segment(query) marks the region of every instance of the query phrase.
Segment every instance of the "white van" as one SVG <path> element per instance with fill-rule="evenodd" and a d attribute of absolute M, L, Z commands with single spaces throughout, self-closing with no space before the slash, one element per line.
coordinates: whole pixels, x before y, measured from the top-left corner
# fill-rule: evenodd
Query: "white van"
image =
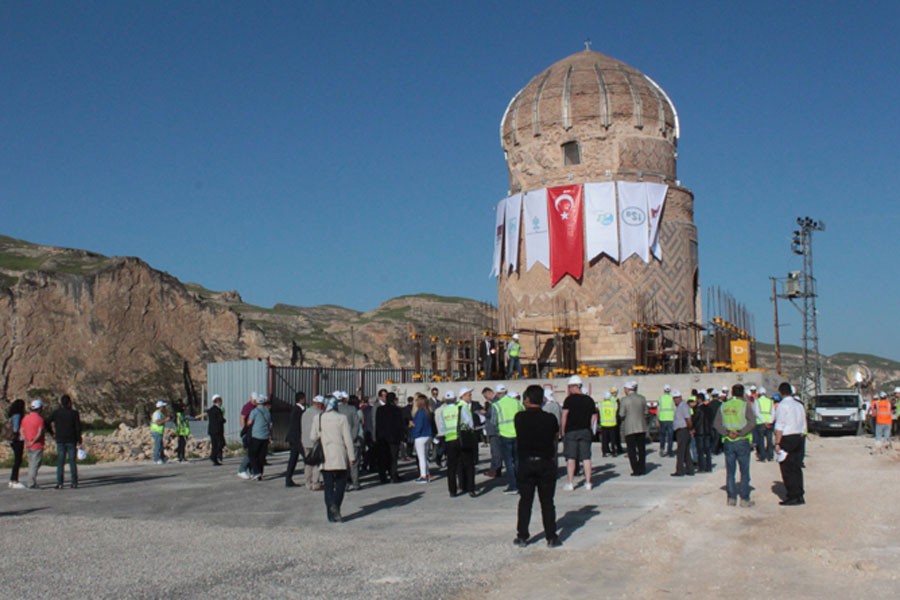
<path fill-rule="evenodd" d="M 860 435 L 864 433 L 866 416 L 861 395 L 855 390 L 836 390 L 819 394 L 813 398 L 811 416 L 808 424 L 809 430 L 820 433 L 831 432 L 842 432 Z"/>

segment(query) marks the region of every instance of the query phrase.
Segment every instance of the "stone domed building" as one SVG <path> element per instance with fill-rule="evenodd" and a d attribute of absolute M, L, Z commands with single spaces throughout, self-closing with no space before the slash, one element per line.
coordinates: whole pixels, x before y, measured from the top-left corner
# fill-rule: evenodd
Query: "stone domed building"
<path fill-rule="evenodd" d="M 693 195 L 677 178 L 676 165 L 679 130 L 678 115 L 670 98 L 653 80 L 627 64 L 591 50 L 585 50 L 558 61 L 532 79 L 510 102 L 501 122 L 501 141 L 509 170 L 510 195 L 593 182 L 617 182 L 610 189 L 619 189 L 619 182 L 651 182 L 664 192 L 664 202 L 657 226 L 656 244 L 647 261 L 638 256 L 586 256 L 582 277 L 565 276 L 552 286 L 549 269 L 540 262 L 527 269 L 525 231 L 516 229 L 517 240 L 506 240 L 518 244 L 518 261 L 514 269 L 500 268 L 498 280 L 498 301 L 501 331 L 550 330 L 564 326 L 578 330 L 579 361 L 596 363 L 634 360 L 635 354 L 634 322 L 685 324 L 701 322 L 699 288 L 697 233 L 693 218 Z M 534 352 L 524 335 L 526 355 Z M 622 211 L 621 195 L 616 206 Z"/>

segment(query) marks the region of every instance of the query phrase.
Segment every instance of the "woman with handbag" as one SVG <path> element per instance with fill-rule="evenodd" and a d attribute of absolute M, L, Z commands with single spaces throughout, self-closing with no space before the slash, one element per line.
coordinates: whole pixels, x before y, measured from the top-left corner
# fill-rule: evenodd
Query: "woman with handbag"
<path fill-rule="evenodd" d="M 347 470 L 356 460 L 355 451 L 348 421 L 344 415 L 336 411 L 338 399 L 329 395 L 325 400 L 325 412 L 319 416 L 311 431 L 311 439 L 314 444 L 320 440 L 325 459 L 321 469 L 324 482 L 324 496 L 328 522 L 342 522 L 342 517 L 340 512 L 347 481 Z"/>

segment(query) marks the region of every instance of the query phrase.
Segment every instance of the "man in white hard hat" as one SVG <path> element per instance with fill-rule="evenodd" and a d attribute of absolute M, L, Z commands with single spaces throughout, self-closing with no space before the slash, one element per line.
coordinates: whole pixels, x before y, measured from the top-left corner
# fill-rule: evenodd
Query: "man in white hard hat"
<path fill-rule="evenodd" d="M 596 404 L 591 397 L 583 393 L 583 381 L 576 375 L 569 378 L 567 385 L 568 395 L 563 404 L 562 410 L 561 433 L 563 440 L 564 453 L 567 460 L 567 481 L 563 489 L 571 492 L 574 488 L 574 478 L 577 462 L 582 461 L 585 478 L 584 489 L 589 492 L 592 488 L 592 464 L 591 447 L 593 434 L 596 430 L 598 415 Z"/>
<path fill-rule="evenodd" d="M 513 372 L 520 378 L 524 376 L 520 358 L 521 352 L 521 347 L 519 343 L 519 334 L 514 334 L 507 348 L 507 358 L 508 362 L 507 369 L 507 379 L 513 379 Z"/>
<path fill-rule="evenodd" d="M 153 459 L 155 464 L 160 465 L 166 462 L 165 454 L 163 446 L 163 440 L 165 423 L 171 420 L 167 412 L 167 403 L 160 399 L 156 404 L 156 408 L 151 417 L 151 423 L 150 427 L 153 444 Z"/>

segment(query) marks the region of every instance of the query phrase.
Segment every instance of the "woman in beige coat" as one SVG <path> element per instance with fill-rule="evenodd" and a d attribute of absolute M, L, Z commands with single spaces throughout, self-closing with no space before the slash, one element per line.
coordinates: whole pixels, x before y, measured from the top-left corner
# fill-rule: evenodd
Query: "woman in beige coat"
<path fill-rule="evenodd" d="M 348 419 L 336 410 L 338 400 L 330 395 L 326 399 L 326 410 L 312 427 L 311 436 L 313 443 L 320 438 L 325 459 L 321 469 L 324 482 L 324 497 L 329 522 L 342 522 L 340 511 L 347 482 L 347 470 L 356 460 Z"/>

